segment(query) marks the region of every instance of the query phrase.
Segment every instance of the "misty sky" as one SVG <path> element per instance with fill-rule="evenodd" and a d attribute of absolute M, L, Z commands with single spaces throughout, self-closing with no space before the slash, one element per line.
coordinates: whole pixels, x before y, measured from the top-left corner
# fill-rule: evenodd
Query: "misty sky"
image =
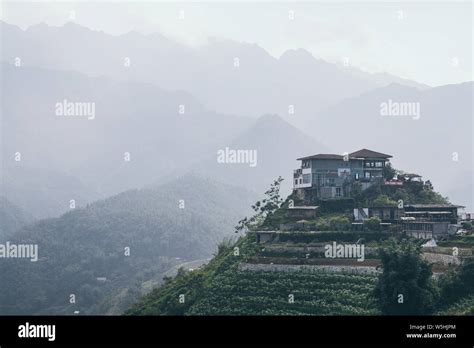
<path fill-rule="evenodd" d="M 2 19 L 23 28 L 42 22 L 57 26 L 71 20 L 69 11 L 74 11 L 75 22 L 93 29 L 117 35 L 133 30 L 146 34 L 157 32 L 181 42 L 191 45 L 201 45 L 210 37 L 257 43 L 277 58 L 289 48 L 304 48 L 310 51 L 314 56 L 328 61 L 342 63 L 346 56 L 351 64 L 371 72 L 387 72 L 434 86 L 472 80 L 472 53 L 473 11 L 471 2 L 403 2 L 396 4 L 378 2 L 334 1 L 305 2 L 301 3 L 247 2 L 235 3 L 227 2 L 189 3 L 167 2 L 2 2 Z M 294 19 L 290 20 L 290 11 L 294 11 Z"/>

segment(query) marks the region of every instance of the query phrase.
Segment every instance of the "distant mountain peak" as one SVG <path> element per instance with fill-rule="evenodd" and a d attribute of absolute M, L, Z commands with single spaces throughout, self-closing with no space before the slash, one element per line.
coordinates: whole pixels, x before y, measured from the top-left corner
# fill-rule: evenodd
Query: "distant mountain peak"
<path fill-rule="evenodd" d="M 25 31 L 25 33 L 47 33 L 64 32 L 65 34 L 78 33 L 84 33 L 88 32 L 90 33 L 105 34 L 102 32 L 97 30 L 93 30 L 85 26 L 73 21 L 67 21 L 61 26 L 49 25 L 43 22 L 29 26 Z"/>
<path fill-rule="evenodd" d="M 289 130 L 300 133 L 300 131 L 292 125 L 276 114 L 264 114 L 257 119 L 254 126 L 254 130 L 262 134 L 268 134 L 274 132 L 279 134 L 283 132 L 284 133 Z"/>
<path fill-rule="evenodd" d="M 280 122 L 284 122 L 286 123 L 279 115 L 275 114 L 264 114 L 257 119 L 257 123 L 261 123 L 276 122 L 274 121 Z"/>
<path fill-rule="evenodd" d="M 282 61 L 293 59 L 300 59 L 313 61 L 317 61 L 317 60 L 313 55 L 312 53 L 307 50 L 302 48 L 297 48 L 299 49 L 289 49 L 284 52 L 280 57 L 279 59 Z"/>

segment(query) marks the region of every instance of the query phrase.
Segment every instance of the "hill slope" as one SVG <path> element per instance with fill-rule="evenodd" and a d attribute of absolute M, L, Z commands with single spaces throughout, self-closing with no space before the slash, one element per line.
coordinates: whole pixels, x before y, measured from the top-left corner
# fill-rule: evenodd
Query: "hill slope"
<path fill-rule="evenodd" d="M 254 255 L 259 247 L 251 236 L 240 238 L 235 246 L 239 248 L 239 255 L 236 257 L 234 248 L 222 246 L 218 255 L 207 265 L 201 269 L 180 275 L 146 296 L 128 310 L 125 314 L 134 315 L 368 315 L 377 313 L 377 309 L 368 296 L 377 279 L 375 275 L 358 275 L 334 274 L 317 271 L 282 272 L 252 271 L 242 271 L 238 269 L 238 264 Z M 294 302 L 289 301 L 290 295 L 294 295 Z M 184 294 L 184 303 L 180 302 Z"/>
<path fill-rule="evenodd" d="M 380 265 L 378 249 L 391 238 L 405 238 L 402 233 L 386 232 L 366 228 L 358 231 L 352 229 L 349 218 L 354 210 L 342 201 L 333 200 L 331 206 L 334 211 L 320 209 L 315 221 L 305 221 L 308 225 L 314 222 L 322 223 L 327 218 L 339 218 L 348 222 L 343 226 L 330 225 L 328 229 L 323 229 L 321 225 L 313 225 L 312 232 L 292 232 L 284 231 L 268 243 L 258 243 L 254 233 L 249 233 L 234 244 L 220 243 L 217 256 L 205 266 L 195 271 L 180 274 L 141 299 L 125 313 L 131 315 L 372 315 L 379 314 L 379 308 L 372 294 L 377 282 L 377 269 Z M 415 202 L 432 203 L 445 200 L 439 194 L 429 188 L 422 189 L 413 187 L 398 188 L 393 192 L 380 190 L 383 185 L 375 185 L 358 195 L 357 199 L 373 202 L 383 192 L 388 199 L 401 195 Z M 369 245 L 363 260 L 356 260 L 346 257 L 336 260 L 325 255 L 324 249 L 333 243 Z M 267 216 L 257 229 L 272 231 L 280 231 L 280 224 L 294 224 L 297 219 L 286 215 L 288 200 Z"/>

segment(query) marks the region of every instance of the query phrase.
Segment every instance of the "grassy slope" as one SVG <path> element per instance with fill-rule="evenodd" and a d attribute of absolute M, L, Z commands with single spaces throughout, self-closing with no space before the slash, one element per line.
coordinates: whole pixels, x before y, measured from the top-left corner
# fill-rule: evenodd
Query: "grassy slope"
<path fill-rule="evenodd" d="M 257 247 L 249 237 L 239 239 L 237 243 L 241 256 L 234 256 L 233 249 L 229 247 L 224 250 L 203 268 L 177 277 L 143 298 L 125 313 L 131 315 L 363 315 L 378 314 L 375 304 L 366 297 L 376 283 L 376 277 L 369 275 L 355 275 L 329 274 L 321 272 L 305 271 L 290 273 L 237 271 L 238 264 L 256 253 Z M 184 295 L 185 303 L 179 303 L 179 295 Z M 289 294 L 294 295 L 294 303 L 289 302 Z"/>

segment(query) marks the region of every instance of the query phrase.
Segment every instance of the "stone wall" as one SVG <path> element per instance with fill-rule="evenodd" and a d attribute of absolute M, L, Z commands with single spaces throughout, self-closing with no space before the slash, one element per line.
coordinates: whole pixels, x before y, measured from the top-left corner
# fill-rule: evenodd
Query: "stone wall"
<path fill-rule="evenodd" d="M 380 272 L 375 267 L 365 266 L 344 266 L 322 265 L 297 265 L 275 264 L 258 264 L 242 263 L 238 266 L 239 271 L 264 271 L 287 272 L 295 272 L 304 270 L 317 271 L 332 273 L 362 274 L 377 274 Z"/>
<path fill-rule="evenodd" d="M 444 265 L 449 265 L 451 264 L 458 265 L 461 263 L 459 258 L 455 256 L 445 254 L 435 253 L 422 253 L 422 258 L 427 261 L 433 263 L 440 263 Z"/>

